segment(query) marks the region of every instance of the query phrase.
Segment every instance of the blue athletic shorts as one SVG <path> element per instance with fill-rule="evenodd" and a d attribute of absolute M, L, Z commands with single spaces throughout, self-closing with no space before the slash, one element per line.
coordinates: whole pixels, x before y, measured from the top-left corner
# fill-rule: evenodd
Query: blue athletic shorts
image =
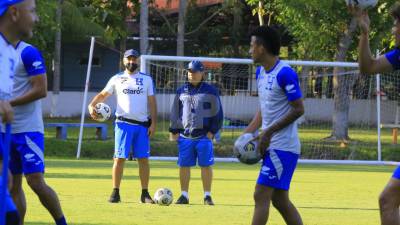
<path fill-rule="evenodd" d="M 285 190 L 289 190 L 292 177 L 298 161 L 299 155 L 291 152 L 271 149 L 266 152 L 257 182 L 257 184 L 279 189 Z"/>
<path fill-rule="evenodd" d="M 133 151 L 133 158 L 148 158 L 150 155 L 150 144 L 148 134 L 148 128 L 143 126 L 139 125 L 130 124 L 125 122 L 115 122 L 115 149 L 114 158 L 128 158 L 131 150 Z"/>
<path fill-rule="evenodd" d="M 397 167 L 392 176 L 393 178 L 400 179 L 400 166 L 398 167 Z"/>
<path fill-rule="evenodd" d="M 24 133 L 12 134 L 11 143 L 10 160 L 9 167 L 12 174 L 21 174 L 44 173 L 45 168 L 44 159 L 44 134 L 37 132 L 26 132 Z"/>
<path fill-rule="evenodd" d="M 177 164 L 181 167 L 191 167 L 196 165 L 196 161 L 198 161 L 198 165 L 202 167 L 206 167 L 210 166 L 214 164 L 213 147 L 212 141 L 205 136 L 198 139 L 190 139 L 182 137 L 179 137 L 177 141 L 179 154 Z"/>

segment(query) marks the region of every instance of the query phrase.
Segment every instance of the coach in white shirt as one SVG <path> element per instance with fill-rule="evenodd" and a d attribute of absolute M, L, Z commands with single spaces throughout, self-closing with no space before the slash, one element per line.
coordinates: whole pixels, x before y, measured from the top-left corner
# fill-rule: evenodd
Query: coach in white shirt
<path fill-rule="evenodd" d="M 124 162 L 132 149 L 133 157 L 138 158 L 139 168 L 139 174 L 142 188 L 141 203 L 154 203 L 149 194 L 148 189 L 149 177 L 150 171 L 148 158 L 150 155 L 150 147 L 149 138 L 154 135 L 156 126 L 157 110 L 153 82 L 151 77 L 138 71 L 139 65 L 138 66 L 139 53 L 132 49 L 125 52 L 123 62 L 125 67 L 125 71 L 117 74 L 110 79 L 106 86 L 92 101 L 89 105 L 89 112 L 94 120 L 97 116 L 95 109 L 96 104 L 104 101 L 113 94 L 115 94 L 117 102 L 115 130 L 115 148 L 113 172 L 112 181 L 113 179 L 113 190 L 109 202 L 115 203 L 120 202 L 119 188 L 123 173 Z"/>

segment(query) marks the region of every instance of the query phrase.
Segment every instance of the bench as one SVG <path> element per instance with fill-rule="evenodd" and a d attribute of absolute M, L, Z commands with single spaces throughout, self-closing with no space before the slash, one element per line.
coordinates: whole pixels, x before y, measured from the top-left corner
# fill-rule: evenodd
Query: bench
<path fill-rule="evenodd" d="M 383 128 L 391 128 L 392 130 L 392 144 L 397 144 L 398 130 L 400 128 L 400 124 L 381 124 L 380 127 Z"/>
<path fill-rule="evenodd" d="M 80 123 L 47 123 L 46 122 L 45 127 L 55 127 L 56 129 L 56 138 L 64 140 L 68 139 L 67 138 L 67 131 L 68 127 L 80 127 Z M 108 128 L 107 124 L 97 123 L 90 123 L 88 124 L 84 124 L 83 127 L 90 128 L 96 128 L 96 135 L 98 139 L 105 140 L 107 139 L 107 130 Z"/>

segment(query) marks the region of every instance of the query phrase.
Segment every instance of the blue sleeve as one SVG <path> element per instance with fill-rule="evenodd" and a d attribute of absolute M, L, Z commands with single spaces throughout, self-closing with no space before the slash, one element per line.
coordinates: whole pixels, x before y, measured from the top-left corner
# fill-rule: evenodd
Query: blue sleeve
<path fill-rule="evenodd" d="M 257 81 L 260 74 L 261 70 L 261 66 L 260 66 L 256 68 L 256 79 Z"/>
<path fill-rule="evenodd" d="M 42 74 L 45 74 L 46 72 L 45 64 L 42 56 L 39 50 L 32 46 L 28 46 L 22 51 L 21 56 L 25 69 L 29 77 L 30 76 L 34 76 Z"/>
<path fill-rule="evenodd" d="M 217 90 L 216 88 L 214 93 L 215 95 L 215 102 L 212 104 L 215 104 L 219 106 L 215 108 L 218 110 L 215 114 L 216 115 L 211 118 L 211 124 L 210 131 L 212 134 L 216 134 L 222 127 L 223 123 L 223 109 L 219 95 Z"/>
<path fill-rule="evenodd" d="M 279 85 L 282 89 L 287 97 L 288 101 L 294 101 L 301 98 L 302 96 L 301 88 L 300 87 L 298 77 L 295 71 L 289 67 L 283 67 L 277 76 L 277 80 Z"/>
<path fill-rule="evenodd" d="M 386 59 L 389 61 L 393 68 L 393 69 L 397 70 L 400 69 L 400 49 L 397 48 L 385 54 Z"/>
<path fill-rule="evenodd" d="M 182 106 L 181 102 L 179 98 L 181 93 L 181 89 L 178 89 L 174 98 L 174 100 L 171 109 L 170 119 L 170 123 L 169 132 L 175 134 L 179 133 L 183 131 L 182 116 Z"/>

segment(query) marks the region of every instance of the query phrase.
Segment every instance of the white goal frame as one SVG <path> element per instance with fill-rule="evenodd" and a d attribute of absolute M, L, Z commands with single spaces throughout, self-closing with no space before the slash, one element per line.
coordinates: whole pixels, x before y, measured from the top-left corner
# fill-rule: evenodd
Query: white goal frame
<path fill-rule="evenodd" d="M 146 73 L 148 68 L 149 61 L 166 61 L 185 62 L 194 60 L 212 62 L 222 63 L 239 64 L 253 64 L 253 61 L 251 59 L 229 58 L 196 57 L 173 56 L 151 55 L 141 55 L 140 68 L 141 72 Z M 399 165 L 400 163 L 391 161 L 382 161 L 381 154 L 380 131 L 380 99 L 381 98 L 377 97 L 377 129 L 378 133 L 377 138 L 377 150 L 378 160 L 323 160 L 301 159 L 300 158 L 299 163 L 306 164 L 337 164 L 360 165 Z M 358 69 L 358 63 L 352 62 L 333 62 L 311 61 L 283 60 L 290 65 L 295 66 L 311 66 L 332 67 L 336 67 L 351 68 Z M 150 157 L 154 160 L 173 161 L 178 159 L 175 157 Z M 237 158 L 216 158 L 216 161 L 221 162 L 238 162 Z M 380 94 L 379 85 L 377 85 L 376 92 Z M 379 80 L 379 75 L 380 74 L 376 75 L 376 79 Z"/>

